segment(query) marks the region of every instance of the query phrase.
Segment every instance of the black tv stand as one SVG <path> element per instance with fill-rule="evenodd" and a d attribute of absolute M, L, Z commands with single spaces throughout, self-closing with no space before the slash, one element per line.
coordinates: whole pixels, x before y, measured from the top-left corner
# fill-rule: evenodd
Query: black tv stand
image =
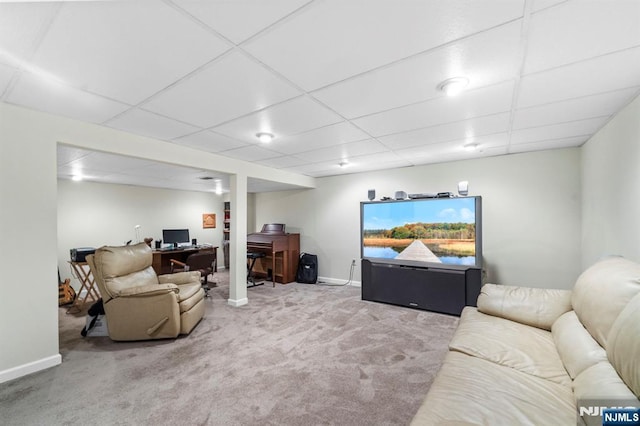
<path fill-rule="evenodd" d="M 362 300 L 380 302 L 455 315 L 459 315 L 465 306 L 476 306 L 476 301 L 480 292 L 481 282 L 481 268 L 474 266 L 465 266 L 407 261 L 381 260 L 362 259 Z"/>

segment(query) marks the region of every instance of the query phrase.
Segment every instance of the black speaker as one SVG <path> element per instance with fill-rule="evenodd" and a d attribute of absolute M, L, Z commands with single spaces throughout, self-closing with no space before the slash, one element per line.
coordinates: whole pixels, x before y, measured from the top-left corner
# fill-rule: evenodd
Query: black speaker
<path fill-rule="evenodd" d="M 317 282 L 318 272 L 318 261 L 316 255 L 306 253 L 302 253 L 300 256 L 296 276 L 296 282 L 301 283 L 314 284 Z"/>
<path fill-rule="evenodd" d="M 196 240 L 195 238 L 191 240 L 192 245 L 195 246 L 197 245 L 197 238 Z"/>
<path fill-rule="evenodd" d="M 371 202 L 372 201 L 374 200 L 376 195 L 375 194 L 375 189 L 369 189 L 368 192 L 368 198 Z"/>

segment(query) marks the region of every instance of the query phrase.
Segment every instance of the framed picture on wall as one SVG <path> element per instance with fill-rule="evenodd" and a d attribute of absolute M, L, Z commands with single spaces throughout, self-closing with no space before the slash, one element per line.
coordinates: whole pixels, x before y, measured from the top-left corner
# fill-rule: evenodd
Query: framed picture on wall
<path fill-rule="evenodd" d="M 216 217 L 215 213 L 203 213 L 202 218 L 203 228 L 216 228 Z"/>

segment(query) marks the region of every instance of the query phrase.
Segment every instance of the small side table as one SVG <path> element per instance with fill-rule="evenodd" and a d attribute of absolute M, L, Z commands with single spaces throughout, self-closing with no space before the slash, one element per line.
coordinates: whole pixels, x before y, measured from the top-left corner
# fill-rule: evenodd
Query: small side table
<path fill-rule="evenodd" d="M 71 266 L 72 271 L 81 283 L 81 286 L 77 293 L 76 299 L 71 306 L 67 309 L 67 313 L 77 313 L 81 311 L 88 298 L 90 298 L 93 302 L 97 301 L 100 297 L 99 291 L 95 288 L 95 280 L 92 274 L 88 263 L 84 262 L 80 262 L 68 261 Z M 82 299 L 81 297 L 83 290 L 87 291 Z"/>

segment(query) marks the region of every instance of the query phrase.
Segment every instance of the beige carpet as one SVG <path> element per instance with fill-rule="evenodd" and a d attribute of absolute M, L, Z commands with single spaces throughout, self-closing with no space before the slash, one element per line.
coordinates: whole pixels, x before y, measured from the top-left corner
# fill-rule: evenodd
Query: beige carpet
<path fill-rule="evenodd" d="M 0 422 L 4 425 L 60 425 L 64 424 L 147 425 L 183 424 L 188 425 L 404 425 L 409 423 L 423 399 L 438 369 L 458 320 L 454 317 L 388 305 L 362 301 L 359 288 L 298 284 L 278 285 L 273 289 L 270 284 L 248 289 L 249 304 L 239 308 L 227 306 L 228 288 L 225 273 L 219 273 L 220 286 L 211 290 L 204 319 L 189 336 L 163 341 L 116 343 L 105 337 L 84 338 L 80 336 L 85 317 L 68 315 L 60 308 L 60 351 L 63 358 L 62 365 L 0 385 Z"/>

